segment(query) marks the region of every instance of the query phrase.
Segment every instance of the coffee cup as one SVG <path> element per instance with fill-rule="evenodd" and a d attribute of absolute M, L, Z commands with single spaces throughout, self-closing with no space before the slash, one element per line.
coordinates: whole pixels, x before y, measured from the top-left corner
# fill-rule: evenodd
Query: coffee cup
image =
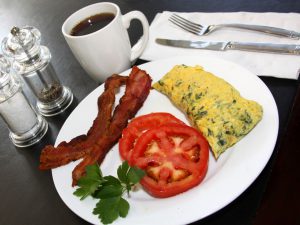
<path fill-rule="evenodd" d="M 97 82 L 103 82 L 106 78 L 115 73 L 119 73 L 129 68 L 142 53 L 146 46 L 149 36 L 149 24 L 144 14 L 139 11 L 132 11 L 122 16 L 120 9 L 116 4 L 108 2 L 102 2 L 87 6 L 77 11 L 67 18 L 62 27 L 62 32 L 66 41 L 74 55 L 86 72 Z M 137 43 L 132 48 L 131 45 L 127 29 L 129 28 L 131 20 L 136 19 L 141 22 L 143 29 L 143 34 Z M 108 23 L 95 31 L 88 31 L 90 28 L 98 23 L 102 23 L 104 22 Z M 96 21 L 87 25 L 84 23 L 91 22 L 96 16 L 99 21 Z"/>

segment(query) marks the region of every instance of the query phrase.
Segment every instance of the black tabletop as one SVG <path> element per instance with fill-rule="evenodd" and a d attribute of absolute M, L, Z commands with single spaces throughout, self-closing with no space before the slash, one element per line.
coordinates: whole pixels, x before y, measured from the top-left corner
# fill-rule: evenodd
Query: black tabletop
<path fill-rule="evenodd" d="M 0 41 L 8 34 L 12 26 L 19 26 L 30 25 L 38 28 L 42 34 L 42 43 L 50 48 L 52 55 L 52 62 L 61 82 L 73 91 L 75 99 L 71 107 L 64 114 L 45 119 L 49 122 L 49 130 L 41 142 L 34 146 L 27 148 L 16 148 L 8 138 L 8 131 L 4 122 L 0 119 L 0 176 L 1 180 L 0 191 L 0 224 L 7 225 L 13 225 L 28 224 L 32 225 L 63 224 L 88 224 L 69 209 L 60 198 L 55 189 L 52 178 L 51 171 L 42 171 L 38 170 L 40 150 L 47 144 L 54 144 L 57 135 L 66 118 L 81 100 L 99 85 L 90 78 L 75 59 L 67 45 L 61 33 L 61 25 L 68 16 L 78 9 L 99 1 L 83 0 L 58 0 L 54 1 L 42 0 L 0 0 Z M 298 86 L 298 81 L 265 77 L 260 77 L 272 92 L 279 110 L 279 134 L 276 147 L 269 162 L 263 171 L 250 187 L 233 202 L 219 211 L 195 223 L 204 225 L 223 224 L 253 224 L 266 192 L 269 179 L 272 175 L 272 169 L 276 163 L 281 141 L 287 132 L 290 117 Z M 117 0 L 113 2 L 119 5 L 123 14 L 133 10 L 141 10 L 151 22 L 156 14 L 165 10 L 171 11 L 226 12 L 247 11 L 252 12 L 300 12 L 300 1 L 256 0 L 251 1 L 235 0 L 188 0 L 175 0 L 171 1 L 165 0 Z M 129 30 L 131 41 L 135 43 L 142 31 L 139 25 L 134 22 Z M 35 104 L 34 98 L 25 85 L 25 93 L 29 96 L 31 103 Z M 145 62 L 138 59 L 137 64 Z"/>

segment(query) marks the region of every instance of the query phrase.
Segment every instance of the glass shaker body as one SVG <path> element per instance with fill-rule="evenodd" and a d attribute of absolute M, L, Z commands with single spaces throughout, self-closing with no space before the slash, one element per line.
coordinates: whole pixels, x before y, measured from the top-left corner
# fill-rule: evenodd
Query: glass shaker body
<path fill-rule="evenodd" d="M 37 99 L 37 108 L 40 113 L 45 116 L 51 116 L 56 115 L 66 110 L 72 102 L 73 98 L 73 95 L 70 89 L 61 84 L 51 63 L 51 55 L 49 49 L 45 46 L 40 45 L 40 40 L 41 34 L 35 27 L 25 27 L 21 29 L 18 28 L 2 41 L 2 46 L 3 52 L 14 60 L 13 65 L 14 70 L 20 75 L 36 97 Z"/>
<path fill-rule="evenodd" d="M 37 114 L 32 107 L 23 93 L 22 88 L 19 81 L 15 79 L 10 73 L 5 73 L 3 70 L 3 64 L 9 65 L 1 55 L 0 56 L 0 115 L 7 125 L 9 130 L 9 136 L 14 145 L 21 147 L 26 147 L 32 145 L 36 143 L 46 134 L 48 127 L 47 122 L 43 119 L 41 115 Z"/>
<path fill-rule="evenodd" d="M 14 69 L 20 74 L 26 83 L 37 98 L 37 108 L 42 115 L 47 116 L 51 116 L 56 115 L 64 111 L 71 104 L 73 99 L 73 95 L 70 89 L 62 85 L 61 84 L 51 63 L 51 56 L 50 52 L 48 48 L 44 46 L 40 46 L 40 52 L 35 59 L 31 59 L 23 62 L 15 61 L 13 65 Z"/>

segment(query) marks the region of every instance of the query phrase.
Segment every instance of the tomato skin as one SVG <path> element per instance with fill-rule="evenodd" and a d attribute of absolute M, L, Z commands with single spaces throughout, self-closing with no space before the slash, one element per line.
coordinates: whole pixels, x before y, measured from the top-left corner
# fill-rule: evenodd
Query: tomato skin
<path fill-rule="evenodd" d="M 207 171 L 207 165 L 206 167 L 203 174 L 205 174 L 200 178 L 202 179 L 193 179 L 187 180 L 184 182 L 178 183 L 163 187 L 158 185 L 155 181 L 147 176 L 144 177 L 140 182 L 143 187 L 148 193 L 154 197 L 160 198 L 164 198 L 171 197 L 184 192 L 196 186 L 201 183 L 201 182 L 204 178 Z"/>
<path fill-rule="evenodd" d="M 173 123 L 184 124 L 183 122 L 172 115 L 173 114 L 162 112 L 158 112 L 156 113 L 152 113 L 140 116 L 133 119 L 131 121 L 125 129 L 123 130 L 121 139 L 119 141 L 119 151 L 122 159 L 130 162 L 131 153 L 137 139 L 142 133 L 148 130 L 162 125 L 165 124 Z"/>
<path fill-rule="evenodd" d="M 143 133 L 138 139 L 132 153 L 130 160 L 130 164 L 137 166 L 146 171 L 146 175 L 140 182 L 146 191 L 153 196 L 160 198 L 170 197 L 186 191 L 193 187 L 197 186 L 204 178 L 206 174 L 208 166 L 209 151 L 209 147 L 208 143 L 201 133 L 191 127 L 180 124 L 167 124 L 149 130 Z M 174 140 L 178 136 L 183 138 L 181 142 L 176 144 Z M 178 170 L 182 174 L 180 178 L 176 180 L 176 175 L 171 174 L 178 174 Z M 189 152 L 196 153 L 190 157 Z M 154 172 L 155 176 L 152 172 L 159 170 L 159 172 Z"/>

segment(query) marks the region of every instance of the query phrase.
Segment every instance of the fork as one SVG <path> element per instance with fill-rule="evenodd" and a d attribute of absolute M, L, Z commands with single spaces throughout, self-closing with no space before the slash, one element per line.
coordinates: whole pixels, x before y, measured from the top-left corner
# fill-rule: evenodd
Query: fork
<path fill-rule="evenodd" d="M 244 24 L 232 23 L 228 24 L 208 25 L 202 25 L 188 20 L 182 17 L 177 14 L 172 14 L 170 18 L 169 17 L 169 21 L 181 28 L 187 31 L 200 36 L 209 34 L 210 33 L 218 29 L 227 27 L 234 28 L 243 29 L 265 33 L 293 39 L 299 39 L 300 37 L 300 33 L 290 30 L 279 28 L 267 26 Z"/>

